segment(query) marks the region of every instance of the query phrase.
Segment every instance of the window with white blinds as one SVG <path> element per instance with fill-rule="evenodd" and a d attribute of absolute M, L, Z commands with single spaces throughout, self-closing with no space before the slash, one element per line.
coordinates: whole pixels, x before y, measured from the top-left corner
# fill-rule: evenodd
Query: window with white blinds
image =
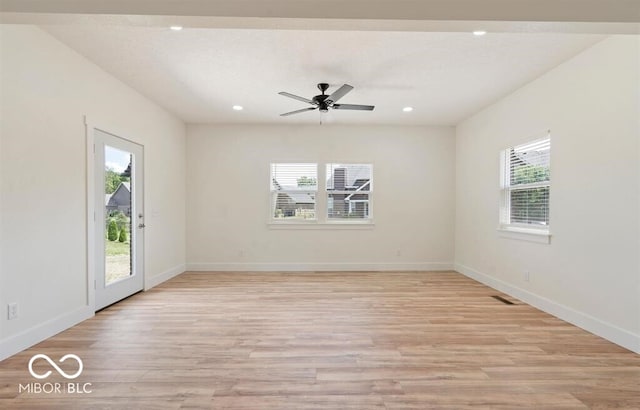
<path fill-rule="evenodd" d="M 314 163 L 271 163 L 271 216 L 273 220 L 282 221 L 312 221 L 316 220 L 316 199 L 318 187 L 318 166 Z"/>
<path fill-rule="evenodd" d="M 373 177 L 371 164 L 342 164 L 330 163 L 326 165 L 326 182 L 327 220 L 357 221 L 372 220 L 372 206 Z"/>
<path fill-rule="evenodd" d="M 550 137 L 548 137 L 512 147 L 503 152 L 502 202 L 501 217 L 501 223 L 503 227 L 521 227 L 548 231 L 549 221 L 550 167 L 550 156 L 551 144 Z"/>

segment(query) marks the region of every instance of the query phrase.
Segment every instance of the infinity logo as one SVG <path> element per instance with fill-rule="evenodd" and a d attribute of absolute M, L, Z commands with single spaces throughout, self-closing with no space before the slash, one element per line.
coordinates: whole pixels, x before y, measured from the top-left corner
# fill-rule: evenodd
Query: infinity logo
<path fill-rule="evenodd" d="M 64 372 L 51 358 L 44 354 L 38 354 L 33 356 L 30 360 L 28 365 L 29 371 L 33 377 L 39 379 L 43 379 L 49 377 L 52 371 L 50 370 L 43 374 L 37 374 L 33 369 L 33 364 L 37 359 L 41 358 L 47 361 L 59 374 L 68 379 L 75 379 L 82 373 L 83 369 L 83 362 L 77 355 L 73 354 L 68 354 L 62 357 L 59 362 L 61 363 L 70 358 L 74 359 L 78 362 L 79 368 L 77 372 L 70 375 Z"/>

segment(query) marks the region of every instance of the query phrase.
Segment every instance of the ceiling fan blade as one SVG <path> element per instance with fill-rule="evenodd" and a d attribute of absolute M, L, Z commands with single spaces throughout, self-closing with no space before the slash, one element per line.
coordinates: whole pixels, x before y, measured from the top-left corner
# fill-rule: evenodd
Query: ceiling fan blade
<path fill-rule="evenodd" d="M 375 106 L 367 105 L 342 104 L 335 104 L 331 107 L 335 109 L 350 110 L 359 110 L 370 111 L 374 110 Z"/>
<path fill-rule="evenodd" d="M 336 102 L 343 97 L 354 88 L 353 86 L 346 84 L 342 86 L 330 95 L 327 97 L 325 101 L 330 102 Z"/>
<path fill-rule="evenodd" d="M 315 104 L 312 100 L 289 93 L 285 92 L 279 92 L 278 94 L 304 102 L 311 104 Z"/>
<path fill-rule="evenodd" d="M 314 110 L 317 108 L 315 107 L 309 107 L 304 109 L 296 110 L 294 111 L 281 114 L 279 115 L 282 116 L 287 116 L 295 114 L 302 113 L 308 111 Z"/>

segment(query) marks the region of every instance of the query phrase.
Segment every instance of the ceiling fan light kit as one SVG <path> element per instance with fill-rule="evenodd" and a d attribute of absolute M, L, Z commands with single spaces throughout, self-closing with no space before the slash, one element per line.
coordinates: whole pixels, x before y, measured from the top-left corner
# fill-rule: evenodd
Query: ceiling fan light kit
<path fill-rule="evenodd" d="M 318 109 L 321 112 L 325 113 L 329 111 L 329 109 L 348 110 L 371 111 L 376 107 L 369 105 L 337 104 L 337 102 L 354 88 L 352 85 L 345 84 L 329 95 L 325 95 L 325 91 L 329 88 L 329 84 L 325 83 L 319 83 L 317 86 L 320 90 L 322 94 L 313 97 L 309 99 L 286 92 L 281 92 L 278 94 L 313 105 L 312 107 L 305 108 L 281 114 L 280 116 L 288 116 Z"/>

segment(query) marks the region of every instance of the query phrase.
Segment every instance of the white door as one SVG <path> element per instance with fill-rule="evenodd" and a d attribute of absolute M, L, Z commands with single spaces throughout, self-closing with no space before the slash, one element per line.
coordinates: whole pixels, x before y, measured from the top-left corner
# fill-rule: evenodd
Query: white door
<path fill-rule="evenodd" d="M 101 309 L 142 290 L 144 282 L 144 271 L 143 264 L 144 258 L 143 169 L 143 147 L 137 144 L 94 128 L 95 154 L 95 248 L 96 252 L 95 275 L 95 310 Z"/>

